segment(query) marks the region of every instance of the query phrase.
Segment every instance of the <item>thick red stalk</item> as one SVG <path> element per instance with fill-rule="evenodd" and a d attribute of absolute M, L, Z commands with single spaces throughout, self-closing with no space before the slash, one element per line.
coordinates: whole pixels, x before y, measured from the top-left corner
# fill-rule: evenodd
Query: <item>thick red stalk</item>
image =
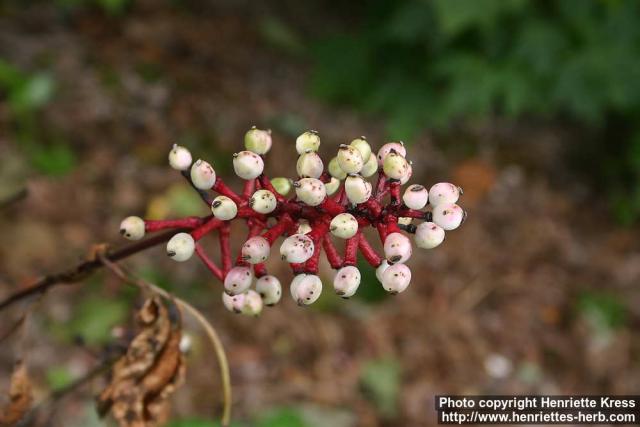
<path fill-rule="evenodd" d="M 304 266 L 304 272 L 312 274 L 317 274 L 319 267 L 319 261 L 320 255 L 322 251 L 322 241 L 324 241 L 326 237 L 326 233 L 322 235 L 317 239 L 314 239 L 314 252 L 311 258 L 307 260 Z"/>
<path fill-rule="evenodd" d="M 269 178 L 264 175 L 262 175 L 258 178 L 262 188 L 263 188 L 272 192 L 276 198 L 279 204 L 280 203 L 284 203 L 286 200 L 286 198 L 276 191 L 276 190 L 273 186 Z"/>
<path fill-rule="evenodd" d="M 268 274 L 267 273 L 266 267 L 264 263 L 257 263 L 259 264 L 254 264 L 253 268 L 254 270 L 254 274 L 256 278 L 259 278 Z"/>
<path fill-rule="evenodd" d="M 355 236 L 351 237 L 352 238 L 347 239 L 345 247 L 345 255 L 343 265 L 346 266 L 350 265 L 352 266 L 356 265 L 357 261 L 357 254 L 361 231 L 358 231 Z"/>
<path fill-rule="evenodd" d="M 243 187 L 242 197 L 246 200 L 249 199 L 254 192 L 256 187 L 256 181 L 258 180 L 246 180 Z"/>
<path fill-rule="evenodd" d="M 166 220 L 145 220 L 145 232 L 153 232 L 162 230 L 166 229 L 177 228 L 195 228 L 203 224 L 207 219 L 211 218 L 211 216 L 203 218 L 197 217 L 190 217 L 182 219 Z"/>
<path fill-rule="evenodd" d="M 204 251 L 203 247 L 197 243 L 195 247 L 195 251 L 198 256 L 202 261 L 207 268 L 221 281 L 224 279 L 224 275 L 221 269 L 208 257 Z"/>
<path fill-rule="evenodd" d="M 334 245 L 329 234 L 328 233 L 323 241 L 323 248 L 329 263 L 333 269 L 340 269 L 343 265 L 343 260 Z"/>
<path fill-rule="evenodd" d="M 391 196 L 391 201 L 392 205 L 396 205 L 400 204 L 400 182 L 394 180 L 392 183 L 391 181 L 389 185 L 389 189 Z"/>
<path fill-rule="evenodd" d="M 231 268 L 232 264 L 231 256 L 230 239 L 230 224 L 226 221 L 223 226 L 219 228 L 220 253 L 222 264 L 223 276 L 225 277 Z"/>
<path fill-rule="evenodd" d="M 279 220 L 276 224 L 263 234 L 263 236 L 269 243 L 271 245 L 294 224 L 293 219 L 287 214 L 283 214 Z"/>
<path fill-rule="evenodd" d="M 224 183 L 222 179 L 218 177 L 214 185 L 213 185 L 212 189 L 220 194 L 230 198 L 238 205 L 243 204 L 243 198 L 236 193 Z"/>
<path fill-rule="evenodd" d="M 218 219 L 212 217 L 208 217 L 210 218 L 203 224 L 191 232 L 192 237 L 196 241 L 200 240 L 203 236 L 207 234 L 213 230 L 218 228 L 222 226 L 224 222 Z"/>
<path fill-rule="evenodd" d="M 370 244 L 364 235 L 365 234 L 360 234 L 360 238 L 358 244 L 360 251 L 365 259 L 372 267 L 377 268 L 380 264 L 382 262 L 382 258 L 379 256 L 375 250 Z"/>

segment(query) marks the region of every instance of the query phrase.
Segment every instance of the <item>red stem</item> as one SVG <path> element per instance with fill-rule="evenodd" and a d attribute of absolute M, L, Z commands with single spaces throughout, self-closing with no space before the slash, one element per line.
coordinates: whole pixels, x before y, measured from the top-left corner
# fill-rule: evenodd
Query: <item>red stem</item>
<path fill-rule="evenodd" d="M 211 216 L 203 218 L 197 217 L 190 217 L 182 219 L 164 220 L 145 220 L 145 232 L 153 232 L 166 229 L 177 228 L 195 228 L 203 224 L 207 220 L 211 218 Z"/>
<path fill-rule="evenodd" d="M 203 236 L 215 229 L 221 227 L 224 223 L 224 222 L 215 218 L 210 217 L 206 222 L 191 232 L 192 237 L 196 241 L 200 240 Z"/>
<path fill-rule="evenodd" d="M 391 197 L 391 204 L 396 205 L 400 204 L 400 182 L 396 181 L 392 181 L 389 185 Z"/>
<path fill-rule="evenodd" d="M 271 245 L 294 224 L 293 220 L 288 214 L 284 214 L 279 220 L 276 224 L 263 234 L 263 236 L 269 243 Z"/>
<path fill-rule="evenodd" d="M 284 203 L 286 202 L 286 198 L 276 191 L 276 190 L 273 186 L 269 178 L 264 175 L 261 175 L 258 179 L 263 188 L 272 192 L 275 196 L 278 203 Z"/>
<path fill-rule="evenodd" d="M 254 274 L 256 278 L 259 278 L 268 274 L 267 273 L 266 267 L 264 263 L 257 263 L 259 264 L 254 264 L 253 268 L 254 270 Z"/>
<path fill-rule="evenodd" d="M 225 277 L 231 268 L 232 264 L 230 244 L 230 224 L 226 221 L 223 226 L 219 230 L 219 238 L 220 250 L 222 265 L 222 269 Z"/>
<path fill-rule="evenodd" d="M 360 238 L 358 244 L 359 249 L 366 261 L 372 266 L 376 268 L 382 263 L 382 259 L 375 250 L 370 244 L 364 235 L 365 234 L 360 234 Z"/>
<path fill-rule="evenodd" d="M 246 180 L 243 187 L 243 191 L 242 195 L 243 199 L 247 200 L 251 197 L 255 190 L 256 183 L 256 179 Z"/>
<path fill-rule="evenodd" d="M 359 230 L 354 237 L 350 237 L 352 238 L 347 239 L 345 247 L 345 254 L 344 261 L 343 265 L 347 266 L 350 265 L 356 265 L 357 257 L 357 253 L 360 236 L 361 232 Z"/>
<path fill-rule="evenodd" d="M 321 236 L 316 240 L 314 240 L 314 252 L 311 258 L 305 262 L 304 269 L 306 273 L 314 274 L 318 274 L 319 265 L 319 261 L 320 255 L 322 251 L 322 241 L 326 239 L 326 234 Z"/>
<path fill-rule="evenodd" d="M 323 248 L 329 263 L 333 269 L 340 269 L 343 265 L 343 260 L 332 242 L 331 237 L 327 234 L 323 242 Z"/>
<path fill-rule="evenodd" d="M 242 204 L 243 200 L 241 196 L 240 196 L 225 184 L 221 178 L 217 178 L 215 183 L 212 189 L 220 194 L 228 197 L 234 201 L 238 205 Z"/>
<path fill-rule="evenodd" d="M 204 251 L 203 247 L 197 243 L 195 247 L 195 251 L 198 256 L 209 270 L 221 281 L 224 279 L 225 275 L 219 267 L 208 257 Z"/>

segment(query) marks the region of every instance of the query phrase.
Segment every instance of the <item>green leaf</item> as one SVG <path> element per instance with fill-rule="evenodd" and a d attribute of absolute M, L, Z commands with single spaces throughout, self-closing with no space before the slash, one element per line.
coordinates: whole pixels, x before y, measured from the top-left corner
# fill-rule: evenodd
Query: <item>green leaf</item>
<path fill-rule="evenodd" d="M 53 391 L 58 390 L 63 388 L 67 386 L 73 382 L 73 376 L 67 366 L 54 366 L 47 369 L 46 373 L 46 377 L 48 385 Z"/>
<path fill-rule="evenodd" d="M 93 345 L 107 343 L 111 338 L 111 328 L 125 320 L 129 309 L 128 305 L 123 301 L 115 299 L 110 299 L 97 296 L 93 296 L 76 305 L 76 313 L 69 325 L 67 333 L 72 337 L 77 336 L 82 337 L 88 344 Z"/>
<path fill-rule="evenodd" d="M 27 145 L 27 152 L 33 166 L 39 171 L 45 174 L 53 176 L 61 176 L 66 174 L 75 168 L 77 162 L 76 157 L 70 146 L 64 143 L 54 143 L 52 144 L 37 144 Z"/>
<path fill-rule="evenodd" d="M 392 418 L 397 414 L 398 406 L 398 399 L 400 387 L 400 365 L 396 359 L 380 359 L 368 361 L 363 367 L 360 378 L 361 384 L 366 395 L 377 407 L 380 414 L 387 418 Z"/>
<path fill-rule="evenodd" d="M 517 10 L 527 5 L 525 0 L 432 0 L 442 31 L 449 36 L 453 37 L 466 30 L 471 28 L 483 26 L 491 26 L 495 24 L 500 16 Z"/>
<path fill-rule="evenodd" d="M 270 412 L 266 415 L 260 417 L 256 423 L 256 427 L 309 427 L 300 411 L 294 408 L 282 408 Z"/>
<path fill-rule="evenodd" d="M 590 323 L 597 331 L 605 332 L 609 330 L 621 328 L 626 325 L 628 317 L 628 310 L 619 298 L 615 295 L 603 292 L 586 292 L 579 297 L 578 304 L 578 310 Z"/>

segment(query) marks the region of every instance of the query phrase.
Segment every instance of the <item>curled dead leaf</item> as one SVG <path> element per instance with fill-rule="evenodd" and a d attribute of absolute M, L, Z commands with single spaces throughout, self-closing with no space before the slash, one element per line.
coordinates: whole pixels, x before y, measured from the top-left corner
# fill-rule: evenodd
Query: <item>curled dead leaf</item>
<path fill-rule="evenodd" d="M 22 419 L 31 406 L 33 400 L 32 387 L 24 361 L 21 360 L 16 362 L 11 378 L 8 396 L 9 400 L 0 410 L 0 426 L 10 426 L 14 425 Z"/>
<path fill-rule="evenodd" d="M 110 383 L 97 399 L 98 411 L 102 416 L 111 411 L 111 414 L 121 427 L 150 427 L 160 425 L 167 421 L 170 410 L 168 398 L 184 380 L 185 364 L 179 347 L 181 336 L 181 322 L 179 317 L 171 314 L 177 311 L 174 306 L 167 306 L 160 297 L 155 296 L 147 300 L 135 317 L 139 331 L 129 345 L 126 353 L 113 366 Z"/>

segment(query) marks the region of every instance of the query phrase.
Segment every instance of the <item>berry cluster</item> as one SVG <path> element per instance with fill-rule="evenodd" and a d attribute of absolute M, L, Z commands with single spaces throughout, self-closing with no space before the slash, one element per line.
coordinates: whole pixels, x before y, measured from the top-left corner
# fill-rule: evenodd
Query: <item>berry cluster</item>
<path fill-rule="evenodd" d="M 146 233 L 171 228 L 178 232 L 167 242 L 167 255 L 176 261 L 186 261 L 195 253 L 215 276 L 224 283 L 223 302 L 230 311 L 251 315 L 259 315 L 264 305 L 275 305 L 282 296 L 282 283 L 274 276 L 268 275 L 264 264 L 278 238 L 284 237 L 279 250 L 282 259 L 289 263 L 295 276 L 290 286 L 291 295 L 298 304 L 307 305 L 317 301 L 323 286 L 318 274 L 318 261 L 323 249 L 332 268 L 337 270 L 333 281 L 334 291 L 344 299 L 354 295 L 361 281 L 360 271 L 355 267 L 358 250 L 375 271 L 385 290 L 393 294 L 403 292 L 411 281 L 411 272 L 405 263 L 412 254 L 412 243 L 402 231 L 413 235 L 418 248 L 432 249 L 442 243 L 447 231 L 456 229 L 464 221 L 466 214 L 456 203 L 462 190 L 451 183 L 438 183 L 429 188 L 416 184 L 408 186 L 401 197 L 401 188 L 412 176 L 412 165 L 406 158 L 406 149 L 402 142 L 385 143 L 375 155 L 364 136 L 340 146 L 336 156 L 325 166 L 318 153 L 320 138 L 316 131 L 307 131 L 296 139 L 296 149 L 299 156 L 296 166 L 298 180 L 292 180 L 281 177 L 270 179 L 263 174 L 265 156 L 272 146 L 271 132 L 254 128 L 247 132 L 244 140 L 246 150 L 233 154 L 233 169 L 245 182 L 242 194 L 237 193 L 227 186 L 209 163 L 203 160 L 192 161 L 192 156 L 188 149 L 175 145 L 169 153 L 170 166 L 181 172 L 211 209 L 212 215 L 204 217 L 191 217 L 175 220 L 146 220 L 133 216 L 121 221 L 120 232 L 124 237 L 134 240 L 141 239 Z M 234 261 L 230 252 L 230 224 L 231 220 L 244 220 L 250 233 Z M 217 264 L 206 255 L 198 240 L 215 230 L 218 234 L 222 265 Z M 384 248 L 384 257 L 379 256 L 361 231 L 369 225 L 376 229 Z M 343 255 L 335 248 L 331 235 L 346 241 Z M 375 188 L 367 179 L 378 173 Z M 423 220 L 419 225 L 411 224 L 415 220 Z M 218 194 L 212 199 L 211 191 Z M 286 197 L 293 190 L 294 196 Z"/>

